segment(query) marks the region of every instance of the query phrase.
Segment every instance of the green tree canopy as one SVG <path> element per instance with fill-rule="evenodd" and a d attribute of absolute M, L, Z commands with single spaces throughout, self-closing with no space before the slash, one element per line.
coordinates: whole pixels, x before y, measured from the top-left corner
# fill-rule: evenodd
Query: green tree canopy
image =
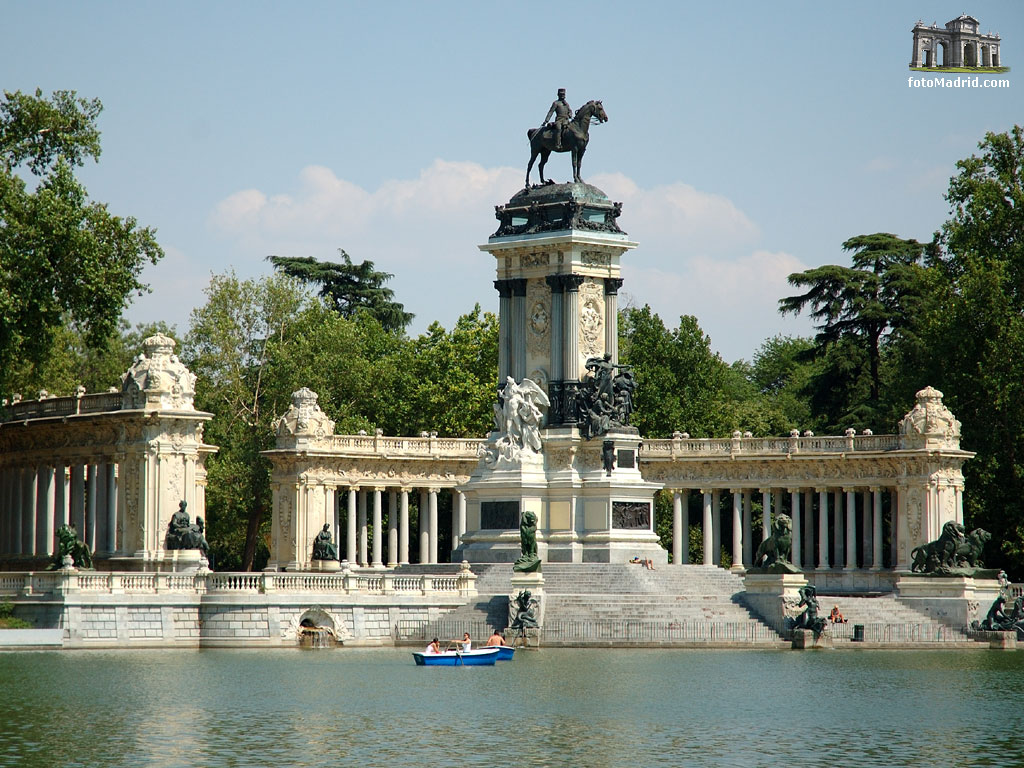
<path fill-rule="evenodd" d="M 852 266 L 828 265 L 789 275 L 789 284 L 807 291 L 779 300 L 780 312 L 797 314 L 808 308 L 818 331 L 810 355 L 825 362 L 809 385 L 816 412 L 825 412 L 828 427 L 837 427 L 845 420 L 848 426 L 884 427 L 889 414 L 882 405 L 884 345 L 891 335 L 913 325 L 915 310 L 920 304 L 925 282 L 923 260 L 925 246 L 913 239 L 905 240 L 888 233 L 855 236 L 843 243 L 844 250 L 853 252 Z"/>
<path fill-rule="evenodd" d="M 402 332 L 415 316 L 405 311 L 403 304 L 394 301 L 394 292 L 384 284 L 395 275 L 375 270 L 374 263 L 367 260 L 355 265 L 343 249 L 338 250 L 344 262 L 321 262 L 311 257 L 295 257 L 269 256 L 268 260 L 283 273 L 319 287 L 319 295 L 329 302 L 334 309 L 345 317 L 352 317 L 360 310 L 366 310 L 377 319 L 386 330 Z"/>
<path fill-rule="evenodd" d="M 33 389 L 44 384 L 40 368 L 46 364 L 60 330 L 67 325 L 81 332 L 88 345 L 101 347 L 116 333 L 118 321 L 131 296 L 145 289 L 139 278 L 146 263 L 156 263 L 163 255 L 151 228 L 139 227 L 134 218 L 113 216 L 104 204 L 91 201 L 72 171 L 90 158 L 98 160 L 100 149 L 96 119 L 102 107 L 99 101 L 79 98 L 73 91 L 57 91 L 47 100 L 38 89 L 34 95 L 6 92 L 0 107 L 0 392 L 9 393 L 16 388 Z"/>

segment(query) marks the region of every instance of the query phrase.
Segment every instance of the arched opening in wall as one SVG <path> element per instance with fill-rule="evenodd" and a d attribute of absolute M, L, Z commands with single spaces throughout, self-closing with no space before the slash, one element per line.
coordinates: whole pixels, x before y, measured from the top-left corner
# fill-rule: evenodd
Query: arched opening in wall
<path fill-rule="evenodd" d="M 978 66 L 977 46 L 973 43 L 967 43 L 964 48 L 964 66 L 973 67 Z"/>
<path fill-rule="evenodd" d="M 939 58 L 939 66 L 946 67 L 950 66 L 949 55 L 948 50 L 948 44 L 940 41 L 938 44 L 940 46 L 941 52 Z"/>
<path fill-rule="evenodd" d="M 299 617 L 297 638 L 301 646 L 313 648 L 325 648 L 334 647 L 338 640 L 334 621 L 326 612 L 321 609 L 314 608 L 306 611 Z"/>
<path fill-rule="evenodd" d="M 992 66 L 991 59 L 991 50 L 990 46 L 981 46 L 981 60 L 982 66 L 988 67 Z"/>
<path fill-rule="evenodd" d="M 929 48 L 924 51 L 924 66 L 930 68 L 935 66 L 935 52 L 933 48 Z"/>

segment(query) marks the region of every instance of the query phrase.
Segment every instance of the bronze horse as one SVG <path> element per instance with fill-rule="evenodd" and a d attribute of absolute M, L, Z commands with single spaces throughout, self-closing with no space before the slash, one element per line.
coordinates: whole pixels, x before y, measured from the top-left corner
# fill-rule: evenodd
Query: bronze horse
<path fill-rule="evenodd" d="M 530 187 L 530 172 L 539 153 L 541 157 L 539 168 L 540 180 L 542 184 L 547 183 L 544 178 L 543 171 L 551 151 L 566 152 L 572 152 L 573 181 L 578 183 L 582 182 L 580 175 L 580 164 L 589 140 L 589 127 L 592 120 L 602 124 L 608 120 L 601 101 L 592 100 L 583 105 L 576 113 L 562 137 L 562 148 L 556 150 L 556 129 L 552 124 L 539 129 L 533 127 L 526 132 L 530 142 L 531 156 L 527 169 L 526 186 Z"/>

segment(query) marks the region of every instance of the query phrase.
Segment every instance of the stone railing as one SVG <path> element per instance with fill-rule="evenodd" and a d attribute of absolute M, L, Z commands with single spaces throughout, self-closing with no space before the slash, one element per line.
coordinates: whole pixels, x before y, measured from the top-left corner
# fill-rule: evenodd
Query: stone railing
<path fill-rule="evenodd" d="M 882 452 L 897 450 L 903 447 L 900 435 L 848 434 L 844 436 L 815 436 L 811 435 L 759 438 L 737 434 L 732 437 L 709 439 L 702 438 L 676 437 L 669 439 L 646 439 L 641 448 L 640 459 L 671 459 L 688 457 L 727 456 L 743 455 L 748 456 L 807 454 L 823 453 Z"/>
<path fill-rule="evenodd" d="M 122 396 L 120 392 L 106 392 L 108 393 L 82 394 L 63 397 L 47 397 L 39 400 L 21 401 L 5 405 L 0 411 L 0 422 L 12 422 L 118 411 L 122 409 Z"/>
<path fill-rule="evenodd" d="M 202 593 L 212 594 L 325 593 L 348 595 L 435 595 L 441 593 L 468 597 L 476 594 L 475 575 L 467 569 L 456 575 L 432 575 L 398 576 L 388 572 L 371 574 L 350 572 L 330 573 L 230 573 L 226 572 L 168 573 L 102 572 L 85 571 L 0 572 L 0 596 L 32 596 L 61 595 L 70 593 L 113 594 Z"/>
<path fill-rule="evenodd" d="M 330 452 L 335 452 L 349 456 L 359 456 L 393 458 L 428 458 L 443 457 L 475 460 L 477 456 L 478 446 L 484 442 L 482 439 L 440 438 L 435 434 L 425 437 L 394 437 L 378 435 L 329 435 L 316 439 L 317 447 Z"/>

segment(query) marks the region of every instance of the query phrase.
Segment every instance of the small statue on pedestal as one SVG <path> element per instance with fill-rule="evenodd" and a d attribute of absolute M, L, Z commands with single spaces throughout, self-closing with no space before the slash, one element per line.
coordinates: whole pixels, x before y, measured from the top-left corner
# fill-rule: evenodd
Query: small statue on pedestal
<path fill-rule="evenodd" d="M 312 560 L 331 560 L 336 561 L 339 559 L 337 547 L 333 542 L 331 533 L 329 528 L 329 524 L 325 523 L 322 529 L 314 539 L 312 551 Z"/>
<path fill-rule="evenodd" d="M 522 516 L 520 525 L 521 555 L 513 565 L 513 570 L 519 572 L 534 572 L 540 569 L 541 561 L 537 553 L 537 542 L 536 538 L 537 522 L 537 515 L 531 511 L 525 511 Z"/>

